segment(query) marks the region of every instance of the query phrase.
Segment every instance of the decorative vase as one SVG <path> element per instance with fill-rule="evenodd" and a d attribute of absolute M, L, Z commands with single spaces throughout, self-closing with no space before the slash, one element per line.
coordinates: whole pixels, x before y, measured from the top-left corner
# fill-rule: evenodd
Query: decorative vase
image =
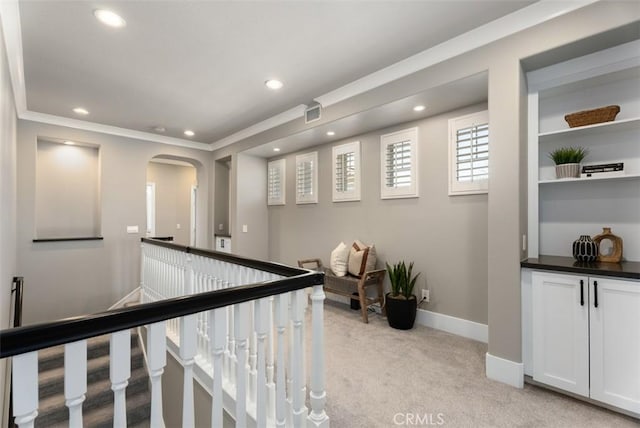
<path fill-rule="evenodd" d="M 622 260 L 623 244 L 623 239 L 611 233 L 611 228 L 607 227 L 603 227 L 603 232 L 600 234 L 595 236 L 593 239 L 598 248 L 598 261 L 618 263 Z M 603 240 L 606 245 L 607 241 L 610 243 L 605 247 L 603 244 Z"/>
<path fill-rule="evenodd" d="M 416 317 L 417 309 L 417 299 L 415 295 L 413 295 L 408 299 L 400 297 L 391 297 L 389 292 L 387 293 L 385 303 L 388 323 L 392 328 L 404 330 L 408 330 L 413 328 Z"/>
<path fill-rule="evenodd" d="M 580 163 L 568 163 L 564 164 L 556 165 L 555 170 L 556 168 L 556 177 L 560 179 L 561 178 L 580 178 Z"/>
<path fill-rule="evenodd" d="M 592 262 L 597 260 L 598 256 L 598 245 L 592 240 L 590 236 L 586 235 L 581 235 L 573 244 L 573 255 L 576 260 L 583 262 Z"/>

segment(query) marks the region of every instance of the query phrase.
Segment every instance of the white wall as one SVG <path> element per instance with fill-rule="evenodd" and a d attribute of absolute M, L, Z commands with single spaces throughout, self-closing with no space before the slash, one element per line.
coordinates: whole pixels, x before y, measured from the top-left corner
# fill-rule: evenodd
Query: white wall
<path fill-rule="evenodd" d="M 154 157 L 161 155 L 192 159 L 197 163 L 200 200 L 198 208 L 198 246 L 210 248 L 208 227 L 209 203 L 207 196 L 209 192 L 211 153 L 207 152 L 63 127 L 20 120 L 18 126 L 18 215 L 17 248 L 19 272 L 24 275 L 26 284 L 24 308 L 25 324 L 103 311 L 139 285 L 140 238 L 146 233 L 146 178 L 148 162 Z M 38 137 L 85 142 L 100 145 L 101 220 L 103 241 L 83 241 L 34 243 L 35 234 L 36 144 Z M 126 227 L 137 224 L 140 233 L 127 234 Z"/>
<path fill-rule="evenodd" d="M 16 137 L 16 114 L 7 61 L 7 57 L 2 29 L 0 24 L 0 329 L 4 329 L 9 326 L 12 278 L 17 275 L 16 264 L 16 166 L 17 162 Z M 0 421 L 7 421 L 4 412 L 4 396 L 6 361 L 2 360 L 0 364 Z"/>

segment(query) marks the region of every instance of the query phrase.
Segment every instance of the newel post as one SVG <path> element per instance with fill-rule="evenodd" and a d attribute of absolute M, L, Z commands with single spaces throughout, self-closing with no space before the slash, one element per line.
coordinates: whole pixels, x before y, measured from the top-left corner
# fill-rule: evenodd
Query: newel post
<path fill-rule="evenodd" d="M 307 419 L 309 426 L 326 428 L 330 427 L 329 418 L 325 411 L 326 396 L 324 375 L 325 373 L 324 348 L 324 321 L 323 306 L 325 298 L 325 294 L 323 290 L 323 285 L 315 285 L 311 296 L 312 306 L 312 350 L 311 357 L 312 363 L 310 385 L 310 397 L 311 411 Z"/>

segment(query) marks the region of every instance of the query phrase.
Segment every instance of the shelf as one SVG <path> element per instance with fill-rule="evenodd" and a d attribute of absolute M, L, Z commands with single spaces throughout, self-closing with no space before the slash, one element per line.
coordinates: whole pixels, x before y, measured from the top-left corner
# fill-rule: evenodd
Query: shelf
<path fill-rule="evenodd" d="M 530 258 L 521 261 L 521 267 L 540 270 L 559 271 L 579 274 L 636 279 L 640 279 L 640 262 L 626 261 L 618 263 L 592 262 L 579 262 L 570 257 L 541 255 L 537 258 Z"/>
<path fill-rule="evenodd" d="M 592 177 L 570 178 L 557 179 L 545 180 L 540 180 L 537 184 L 556 184 L 561 183 L 594 181 L 611 180 L 623 180 L 636 179 L 640 178 L 640 174 L 628 174 L 624 175 L 609 177 Z"/>
<path fill-rule="evenodd" d="M 573 128 L 569 128 L 550 132 L 540 133 L 538 136 L 539 143 L 544 143 L 557 140 L 563 138 L 571 138 L 589 135 L 595 135 L 601 133 L 623 131 L 636 129 L 640 129 L 640 118 L 631 118 L 629 119 L 613 121 Z"/>
<path fill-rule="evenodd" d="M 54 242 L 77 241 L 89 241 L 102 240 L 105 238 L 98 236 L 94 237 L 75 237 L 55 238 L 51 238 L 35 239 L 34 238 L 32 242 L 36 243 L 43 242 Z"/>

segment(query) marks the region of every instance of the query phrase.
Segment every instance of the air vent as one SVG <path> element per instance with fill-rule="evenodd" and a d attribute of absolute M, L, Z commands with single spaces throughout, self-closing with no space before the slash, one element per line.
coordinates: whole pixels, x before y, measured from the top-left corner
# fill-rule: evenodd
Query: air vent
<path fill-rule="evenodd" d="M 320 104 L 316 103 L 317 104 L 313 105 L 305 110 L 305 122 L 306 124 L 317 121 L 321 118 L 321 112 L 322 108 Z"/>

